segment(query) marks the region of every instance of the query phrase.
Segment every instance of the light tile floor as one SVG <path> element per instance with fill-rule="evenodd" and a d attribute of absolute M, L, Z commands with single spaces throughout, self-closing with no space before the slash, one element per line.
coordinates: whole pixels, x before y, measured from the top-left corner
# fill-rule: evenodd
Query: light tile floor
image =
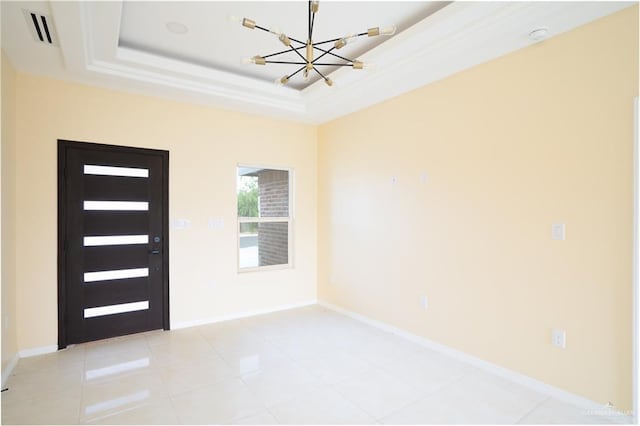
<path fill-rule="evenodd" d="M 521 424 L 548 423 L 569 424 L 628 423 L 630 418 L 588 412 L 425 348 L 318 306 L 313 306 L 244 319 L 167 332 L 157 331 L 73 346 L 57 353 L 20 360 L 2 395 L 2 424 L 8 424 L 403 424 Z"/>

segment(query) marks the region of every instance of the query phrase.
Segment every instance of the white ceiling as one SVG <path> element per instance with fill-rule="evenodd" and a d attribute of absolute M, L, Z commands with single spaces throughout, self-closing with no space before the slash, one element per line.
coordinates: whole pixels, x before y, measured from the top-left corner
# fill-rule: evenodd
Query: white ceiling
<path fill-rule="evenodd" d="M 272 80 L 296 69 L 294 65 L 270 64 L 266 66 L 241 65 L 240 58 L 271 53 L 285 49 L 273 35 L 257 30 L 250 30 L 230 21 L 228 15 L 245 16 L 268 28 L 281 30 L 298 39 L 304 39 L 306 31 L 306 2 L 124 2 L 119 1 L 17 2 L 2 1 L 2 46 L 14 66 L 21 71 L 108 88 L 152 95 L 311 123 L 322 123 L 416 88 L 534 43 L 527 35 L 534 29 L 546 26 L 551 37 L 632 5 L 635 2 L 365 2 L 321 2 L 314 31 L 314 39 L 333 38 L 374 27 L 395 24 L 401 30 L 392 37 L 376 37 L 340 50 L 340 56 L 353 55 L 377 66 L 372 70 L 354 70 L 344 66 L 332 72 L 334 87 L 328 87 L 320 80 L 304 88 L 299 79 L 284 87 L 277 87 Z M 53 26 L 55 47 L 35 41 L 23 10 L 35 11 L 48 16 Z M 166 29 L 167 22 L 178 22 L 187 26 L 188 32 L 181 36 Z"/>
<path fill-rule="evenodd" d="M 264 2 L 220 2 L 127 2 L 123 3 L 119 40 L 120 46 L 258 79 L 269 83 L 300 68 L 294 65 L 274 64 L 267 66 L 243 65 L 241 59 L 259 55 L 265 55 L 286 50 L 276 36 L 256 29 L 250 30 L 230 20 L 230 16 L 247 17 L 256 21 L 261 26 L 284 33 L 298 40 L 306 41 L 308 29 L 307 25 L 308 7 L 306 2 L 270 2 L 266 8 Z M 313 41 L 320 41 L 333 39 L 356 33 L 361 33 L 372 27 L 396 25 L 399 33 L 445 6 L 448 2 L 323 2 L 314 22 Z M 335 53 L 354 60 L 367 51 L 385 41 L 387 36 L 361 37 L 357 43 L 349 44 Z M 165 23 L 178 22 L 189 28 L 187 34 L 176 34 L 169 31 Z M 301 58 L 294 53 L 280 55 L 273 60 L 300 62 Z M 287 85 L 299 89 L 308 85 L 299 75 Z M 334 68 L 320 67 L 320 71 L 327 76 Z M 338 59 L 325 56 L 329 63 L 345 63 Z M 318 80 L 319 76 L 314 75 L 311 82 Z"/>

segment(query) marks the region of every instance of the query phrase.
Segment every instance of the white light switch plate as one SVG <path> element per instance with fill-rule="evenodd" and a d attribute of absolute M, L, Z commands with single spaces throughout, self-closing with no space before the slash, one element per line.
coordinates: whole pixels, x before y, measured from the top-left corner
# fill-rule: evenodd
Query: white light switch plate
<path fill-rule="evenodd" d="M 172 228 L 175 229 L 185 229 L 189 228 L 191 223 L 189 219 L 176 219 L 172 221 Z"/>
<path fill-rule="evenodd" d="M 425 295 L 420 297 L 420 301 L 421 307 L 425 310 L 429 309 L 428 308 L 428 297 Z"/>
<path fill-rule="evenodd" d="M 208 223 L 208 227 L 211 229 L 217 229 L 217 230 L 225 228 L 224 227 L 224 219 L 218 218 L 213 218 L 215 219 L 210 219 Z"/>
<path fill-rule="evenodd" d="M 566 229 L 565 224 L 561 223 L 554 223 L 556 224 L 552 224 L 551 235 L 552 233 L 552 239 L 555 240 L 565 240 L 566 238 Z"/>

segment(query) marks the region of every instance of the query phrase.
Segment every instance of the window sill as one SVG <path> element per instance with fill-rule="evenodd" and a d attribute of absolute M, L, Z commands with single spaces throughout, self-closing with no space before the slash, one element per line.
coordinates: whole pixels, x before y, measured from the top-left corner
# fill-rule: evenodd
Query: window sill
<path fill-rule="evenodd" d="M 273 271 L 278 270 L 293 269 L 293 264 L 284 264 L 282 265 L 276 265 L 256 267 L 238 268 L 237 272 L 240 274 L 252 272 Z"/>

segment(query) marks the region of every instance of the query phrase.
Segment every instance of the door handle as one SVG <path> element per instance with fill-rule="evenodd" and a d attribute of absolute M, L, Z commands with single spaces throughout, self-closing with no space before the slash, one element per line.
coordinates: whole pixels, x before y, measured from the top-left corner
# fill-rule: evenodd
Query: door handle
<path fill-rule="evenodd" d="M 149 250 L 149 254 L 155 254 L 153 255 L 160 254 L 160 250 L 156 249 L 154 249 L 150 251 Z"/>

